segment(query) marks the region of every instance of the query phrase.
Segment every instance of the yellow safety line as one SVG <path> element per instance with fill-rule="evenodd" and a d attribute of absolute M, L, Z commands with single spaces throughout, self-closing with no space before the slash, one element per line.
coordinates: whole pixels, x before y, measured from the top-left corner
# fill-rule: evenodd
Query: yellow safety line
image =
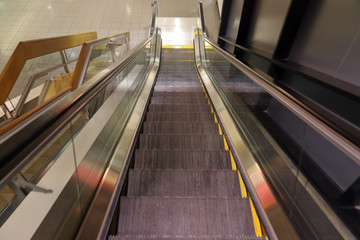
<path fill-rule="evenodd" d="M 231 150 L 230 152 L 230 158 L 231 162 L 232 170 L 237 170 L 237 166 L 232 154 Z"/>
<path fill-rule="evenodd" d="M 219 135 L 223 135 L 223 134 L 220 124 L 218 122 Z"/>
<path fill-rule="evenodd" d="M 225 137 L 223 134 L 224 147 L 226 151 L 229 151 L 229 147 Z"/>
<path fill-rule="evenodd" d="M 192 49 L 194 48 L 193 45 L 163 45 L 162 48 L 165 49 Z"/>
<path fill-rule="evenodd" d="M 261 237 L 262 235 L 262 229 L 260 221 L 257 214 L 256 210 L 254 206 L 251 198 L 249 198 L 251 207 L 252 215 L 253 215 L 253 219 L 255 231 L 257 237 Z"/>
<path fill-rule="evenodd" d="M 178 52 L 183 53 L 193 53 L 193 50 L 189 50 L 191 51 L 176 51 L 176 53 L 180 53 Z M 164 50 L 162 51 L 165 52 L 172 52 L 174 51 Z"/>

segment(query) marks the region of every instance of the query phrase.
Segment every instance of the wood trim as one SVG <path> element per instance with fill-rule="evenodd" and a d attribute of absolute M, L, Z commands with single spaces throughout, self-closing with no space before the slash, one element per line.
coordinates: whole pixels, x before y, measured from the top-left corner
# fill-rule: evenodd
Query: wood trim
<path fill-rule="evenodd" d="M 49 99 L 42 104 L 37 106 L 28 112 L 21 116 L 16 119 L 15 119 L 8 124 L 4 126 L 4 127 L 0 129 L 0 137 L 4 135 L 6 133 L 10 131 L 35 114 L 47 106 L 55 100 L 67 93 L 71 91 L 71 87 L 69 86 L 55 96 Z"/>
<path fill-rule="evenodd" d="M 78 61 L 74 70 L 74 73 L 72 77 L 71 83 L 72 89 L 73 91 L 78 88 L 79 83 L 81 78 L 84 73 L 83 72 L 87 65 L 91 54 L 91 49 L 94 42 L 95 41 L 87 41 L 89 42 L 84 42 L 79 56 Z M 113 38 L 118 36 L 125 35 L 128 39 L 130 42 L 130 34 L 129 32 L 125 32 L 123 33 L 122 33 L 111 36 L 96 40 L 97 41 L 99 41 Z"/>
<path fill-rule="evenodd" d="M 49 38 L 33 40 L 25 41 L 20 42 L 4 68 L 0 75 L 0 84 L 1 88 L 0 95 L 0 105 L 5 102 L 21 72 L 27 60 L 51 53 L 81 45 L 84 42 L 96 39 L 98 34 L 95 31 L 86 33 L 64 36 Z"/>

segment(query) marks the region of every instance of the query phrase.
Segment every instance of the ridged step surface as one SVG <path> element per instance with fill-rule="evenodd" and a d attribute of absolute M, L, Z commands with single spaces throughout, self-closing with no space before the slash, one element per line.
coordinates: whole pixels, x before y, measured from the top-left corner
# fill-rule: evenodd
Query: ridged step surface
<path fill-rule="evenodd" d="M 204 170 L 217 169 L 231 169 L 230 155 L 228 151 L 222 150 L 157 150 L 137 149 L 135 152 L 135 169 L 200 169 Z"/>
<path fill-rule="evenodd" d="M 214 121 L 214 117 L 213 115 L 208 113 L 208 112 L 203 113 L 187 112 L 186 113 L 182 112 L 148 112 L 146 116 L 146 121 L 151 122 L 149 121 L 176 122 L 206 122 L 213 123 Z"/>
<path fill-rule="evenodd" d="M 148 122 L 148 121 L 144 123 L 144 129 L 143 133 L 146 134 L 181 134 L 185 135 L 194 134 L 213 134 L 215 135 L 219 133 L 219 130 L 217 126 L 213 122 L 203 123 L 194 123 L 188 122 L 184 123 L 174 122 Z"/>
<path fill-rule="evenodd" d="M 117 236 L 109 236 L 108 240 L 156 240 L 189 240 L 240 240 L 266 240 L 266 238 L 265 237 L 245 236 L 220 236 L 216 235 L 210 236 L 189 236 L 183 237 L 185 236 L 180 236 L 172 237 L 164 235 L 142 235 L 138 236 L 126 235 L 123 236 L 119 235 Z"/>
<path fill-rule="evenodd" d="M 223 140 L 220 135 L 214 135 L 210 137 L 210 135 L 173 135 L 165 134 L 159 135 L 145 134 L 141 134 L 140 139 L 140 149 L 201 149 L 205 150 L 207 149 L 216 150 L 220 150 L 224 149 Z"/>
<path fill-rule="evenodd" d="M 175 104 L 177 105 L 163 104 L 151 104 L 149 107 L 149 112 L 192 112 L 196 113 L 201 112 L 211 113 L 211 109 L 209 105 L 205 104 L 199 105 L 181 105 Z"/>
<path fill-rule="evenodd" d="M 119 219 L 119 234 L 138 235 L 144 235 L 148 236 L 155 235 L 166 235 L 170 237 L 183 236 L 183 237 L 208 236 L 212 235 L 225 237 L 240 236 L 255 237 L 254 229 L 251 217 L 250 205 L 248 199 L 236 198 L 223 198 L 171 197 L 122 197 L 120 203 L 120 208 L 123 213 Z"/>
<path fill-rule="evenodd" d="M 153 170 L 148 170 L 130 170 L 129 177 L 128 191 L 127 196 L 193 196 L 220 197 L 224 196 L 233 197 L 241 197 L 240 187 L 237 172 L 232 170 Z"/>
<path fill-rule="evenodd" d="M 203 92 L 175 92 L 177 93 L 169 92 L 164 92 L 154 91 L 152 97 L 173 97 L 175 96 L 181 98 L 190 98 L 205 97 L 205 93 Z"/>
<path fill-rule="evenodd" d="M 178 97 L 175 95 L 177 97 L 152 97 L 151 102 L 153 104 L 182 104 L 180 105 L 187 104 L 208 104 L 208 102 L 206 98 L 204 97 L 200 97 L 186 98 Z"/>

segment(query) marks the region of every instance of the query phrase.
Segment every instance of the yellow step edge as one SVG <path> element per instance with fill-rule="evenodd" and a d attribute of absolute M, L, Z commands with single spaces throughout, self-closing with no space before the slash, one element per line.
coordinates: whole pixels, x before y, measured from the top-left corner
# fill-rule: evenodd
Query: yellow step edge
<path fill-rule="evenodd" d="M 241 190 L 242 198 L 248 198 L 248 193 L 246 187 L 244 183 L 241 175 L 239 169 L 238 172 L 237 170 L 238 174 L 240 185 Z"/>
<path fill-rule="evenodd" d="M 193 45 L 164 45 L 163 44 L 162 49 L 192 49 L 194 48 Z"/>
<path fill-rule="evenodd" d="M 255 229 L 255 233 L 257 237 L 261 237 L 263 236 L 262 233 L 262 229 L 260 221 L 255 208 L 251 199 L 252 198 L 249 198 L 251 207 L 251 210 L 253 218 L 254 227 Z"/>
<path fill-rule="evenodd" d="M 237 170 L 237 166 L 232 154 L 231 150 L 230 152 L 230 158 L 231 162 L 232 170 Z"/>
<path fill-rule="evenodd" d="M 181 52 L 179 53 L 186 53 L 190 52 L 193 53 L 193 51 L 192 50 L 188 51 L 184 51 L 186 50 L 182 51 L 176 51 L 177 53 Z M 163 50 L 163 52 L 171 52 L 173 51 Z"/>
<path fill-rule="evenodd" d="M 213 112 L 213 108 L 212 111 L 214 114 L 214 119 L 215 123 L 218 123 L 218 120 L 216 116 L 215 112 Z"/>
<path fill-rule="evenodd" d="M 227 152 L 229 149 L 229 148 L 228 144 L 224 135 L 223 134 L 224 147 Z"/>
<path fill-rule="evenodd" d="M 223 134 L 220 124 L 218 122 L 219 135 L 223 135 Z"/>

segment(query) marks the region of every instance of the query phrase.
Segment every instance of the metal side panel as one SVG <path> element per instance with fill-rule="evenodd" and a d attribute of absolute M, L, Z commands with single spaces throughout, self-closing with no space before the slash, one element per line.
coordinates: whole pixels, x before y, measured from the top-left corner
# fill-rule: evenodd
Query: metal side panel
<path fill-rule="evenodd" d="M 119 197 L 121 188 L 128 166 L 130 157 L 133 150 L 133 146 L 136 138 L 139 133 L 139 128 L 144 117 L 144 112 L 147 106 L 153 85 L 159 68 L 161 44 L 161 40 L 158 36 L 156 43 L 156 57 L 154 65 L 146 80 L 140 95 L 132 112 L 110 162 L 96 193 L 93 201 L 78 233 L 76 239 L 106 239 L 109 225 L 116 205 L 116 201 Z"/>
<path fill-rule="evenodd" d="M 264 177 L 260 168 L 256 162 L 240 133 L 232 117 L 204 68 L 200 63 L 199 42 L 197 36 L 194 41 L 195 45 L 195 51 L 196 65 L 200 76 L 215 110 L 218 116 L 219 121 L 223 128 L 224 133 L 227 137 L 229 145 L 231 146 L 240 171 L 249 191 L 250 195 L 254 201 L 255 207 L 263 224 L 269 239 L 299 239 L 299 237 L 280 205 L 276 199 Z"/>

